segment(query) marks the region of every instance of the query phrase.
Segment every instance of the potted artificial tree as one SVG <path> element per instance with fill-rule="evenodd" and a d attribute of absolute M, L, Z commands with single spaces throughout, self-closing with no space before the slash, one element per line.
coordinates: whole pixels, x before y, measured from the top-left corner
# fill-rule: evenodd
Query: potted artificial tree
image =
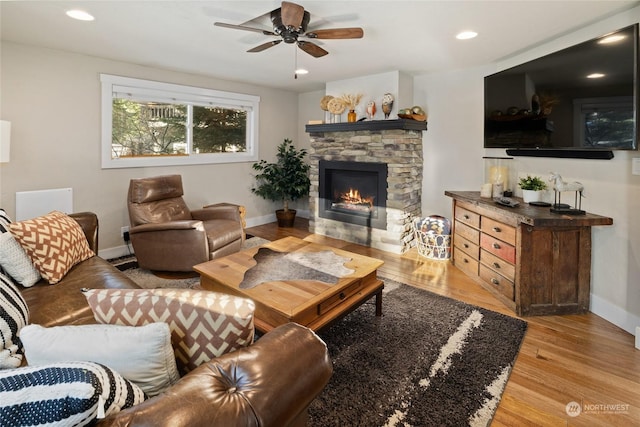
<path fill-rule="evenodd" d="M 519 182 L 519 186 L 522 190 L 523 194 L 523 200 L 527 203 L 540 201 L 542 197 L 542 191 L 546 189 L 547 187 L 546 183 L 539 177 L 536 176 L 532 177 L 528 175 L 526 177 L 520 178 Z"/>
<path fill-rule="evenodd" d="M 255 177 L 256 185 L 250 190 L 265 199 L 273 201 L 282 201 L 284 207 L 275 211 L 279 227 L 293 227 L 296 213 L 296 209 L 289 209 L 288 203 L 309 195 L 310 185 L 309 172 L 310 166 L 303 161 L 307 153 L 306 149 L 297 150 L 290 139 L 286 139 L 277 147 L 277 162 L 269 163 L 264 160 L 252 164 L 253 169 L 259 172 Z"/>

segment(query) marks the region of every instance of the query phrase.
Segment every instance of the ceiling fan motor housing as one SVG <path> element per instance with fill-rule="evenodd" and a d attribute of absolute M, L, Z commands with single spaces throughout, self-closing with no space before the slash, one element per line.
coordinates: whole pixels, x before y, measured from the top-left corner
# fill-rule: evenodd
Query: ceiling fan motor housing
<path fill-rule="evenodd" d="M 309 12 L 305 11 L 300 26 L 297 28 L 285 26 L 282 21 L 281 8 L 271 11 L 271 19 L 275 33 L 282 37 L 284 42 L 289 44 L 296 43 L 298 39 L 298 36 L 305 33 L 310 20 L 310 16 Z"/>

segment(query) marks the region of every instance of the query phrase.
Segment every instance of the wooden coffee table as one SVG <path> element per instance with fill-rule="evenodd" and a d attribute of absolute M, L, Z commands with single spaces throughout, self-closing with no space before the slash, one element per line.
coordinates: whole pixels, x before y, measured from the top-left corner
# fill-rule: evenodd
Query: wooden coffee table
<path fill-rule="evenodd" d="M 309 280 L 293 280 L 264 282 L 250 289 L 241 289 L 240 285 L 246 272 L 257 264 L 253 257 L 258 251 L 259 247 L 252 248 L 214 260 L 194 266 L 194 270 L 200 274 L 202 289 L 230 294 L 252 299 L 256 303 L 255 320 L 255 327 L 262 332 L 266 332 L 280 325 L 290 322 L 296 322 L 316 331 L 354 310 L 375 295 L 376 299 L 376 316 L 381 316 L 383 282 L 377 279 L 377 269 L 382 265 L 383 261 L 327 246 L 309 242 L 293 237 L 288 237 L 262 246 L 278 252 L 291 253 L 316 252 L 329 250 L 342 257 L 350 259 L 343 266 L 355 272 L 339 279 L 337 283 L 333 284 Z"/>

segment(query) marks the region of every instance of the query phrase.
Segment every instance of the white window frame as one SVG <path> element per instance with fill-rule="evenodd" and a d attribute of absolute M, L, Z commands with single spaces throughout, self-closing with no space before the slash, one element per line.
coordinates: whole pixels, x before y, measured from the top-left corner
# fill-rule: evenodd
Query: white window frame
<path fill-rule="evenodd" d="M 101 164 L 103 169 L 118 168 L 144 167 L 247 162 L 254 162 L 258 160 L 258 148 L 259 96 L 229 92 L 125 77 L 106 74 L 100 74 L 102 90 L 101 97 L 102 109 Z M 246 151 L 234 153 L 191 153 L 185 156 L 161 156 L 112 158 L 112 109 L 114 96 L 118 93 L 127 93 L 140 99 L 200 106 L 214 105 L 232 108 L 241 108 L 247 111 L 247 130 Z M 188 142 L 187 146 L 191 147 L 191 129 L 187 126 Z"/>

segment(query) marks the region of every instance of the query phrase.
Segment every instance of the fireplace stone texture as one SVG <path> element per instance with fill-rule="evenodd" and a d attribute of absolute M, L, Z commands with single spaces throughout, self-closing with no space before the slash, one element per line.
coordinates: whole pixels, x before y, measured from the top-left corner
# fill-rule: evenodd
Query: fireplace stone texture
<path fill-rule="evenodd" d="M 421 204 L 423 164 L 422 130 L 395 129 L 373 130 L 360 130 L 315 132 L 309 129 L 311 143 L 310 156 L 310 176 L 311 184 L 309 205 L 311 216 L 308 226 L 311 232 L 363 245 L 398 254 L 402 254 L 412 247 L 413 239 L 412 220 L 421 216 Z M 336 161 L 378 162 L 387 164 L 388 171 L 387 182 L 387 222 L 386 231 L 319 217 L 318 211 L 319 199 L 319 163 L 320 159 Z"/>

